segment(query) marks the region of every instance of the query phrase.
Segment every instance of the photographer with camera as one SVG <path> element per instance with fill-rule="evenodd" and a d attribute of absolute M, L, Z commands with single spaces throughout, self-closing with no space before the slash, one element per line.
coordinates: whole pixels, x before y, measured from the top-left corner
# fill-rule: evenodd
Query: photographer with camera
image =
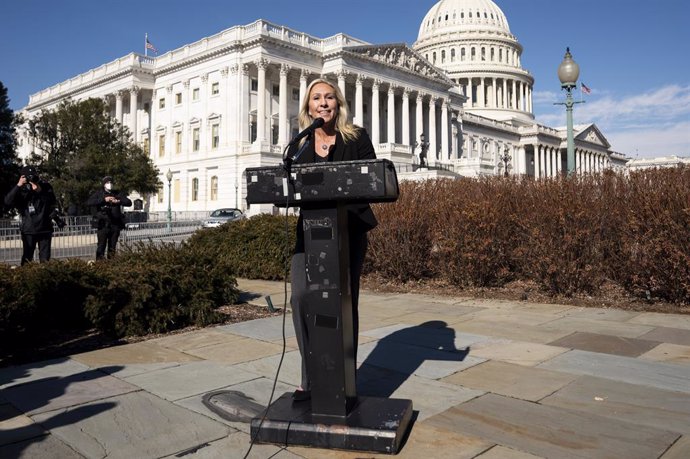
<path fill-rule="evenodd" d="M 113 189 L 113 178 L 110 176 L 105 176 L 102 181 L 103 188 L 90 196 L 87 203 L 92 212 L 92 225 L 97 231 L 97 241 L 96 260 L 104 259 L 107 249 L 108 259 L 114 256 L 120 233 L 125 225 L 122 207 L 127 207 L 132 205 L 132 201 L 124 194 L 117 190 Z"/>
<path fill-rule="evenodd" d="M 18 210 L 21 220 L 20 228 L 23 246 L 23 251 L 21 259 L 21 266 L 33 260 L 34 252 L 38 244 L 40 262 L 47 262 L 51 256 L 51 244 L 54 227 L 52 221 L 61 229 L 66 225 L 60 217 L 56 198 L 52 186 L 47 182 L 41 180 L 35 168 L 31 166 L 26 166 L 21 169 L 21 175 L 16 186 L 9 191 L 4 200 L 5 206 L 14 207 Z"/>

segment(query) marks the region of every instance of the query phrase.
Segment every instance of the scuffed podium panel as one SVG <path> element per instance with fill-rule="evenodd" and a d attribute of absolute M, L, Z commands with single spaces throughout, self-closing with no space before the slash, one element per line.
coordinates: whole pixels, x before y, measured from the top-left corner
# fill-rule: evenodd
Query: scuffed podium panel
<path fill-rule="evenodd" d="M 395 201 L 399 194 L 397 177 L 393 162 L 385 159 L 314 163 L 299 165 L 293 165 L 289 181 L 283 166 L 270 166 L 247 169 L 247 204 L 273 204 L 279 206 L 299 206 L 306 203 L 343 202 L 382 202 Z"/>

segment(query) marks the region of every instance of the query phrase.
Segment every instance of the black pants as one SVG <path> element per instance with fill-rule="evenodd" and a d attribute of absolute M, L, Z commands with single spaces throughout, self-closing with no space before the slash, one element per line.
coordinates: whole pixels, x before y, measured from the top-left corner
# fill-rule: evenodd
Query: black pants
<path fill-rule="evenodd" d="M 39 249 L 39 260 L 41 263 L 49 261 L 51 256 L 51 251 L 52 233 L 27 234 L 23 233 L 21 235 L 23 246 L 23 251 L 21 261 L 21 266 L 29 262 L 33 261 L 34 254 L 37 244 Z"/>
<path fill-rule="evenodd" d="M 302 357 L 301 372 L 301 387 L 305 390 L 311 390 L 310 380 L 307 369 L 305 355 L 311 345 L 304 311 L 304 298 L 308 294 L 305 269 L 305 253 L 298 253 L 292 256 L 291 267 L 291 297 L 292 317 L 299 349 Z M 358 304 L 361 274 L 367 248 L 367 236 L 364 232 L 358 237 L 351 237 L 350 244 L 350 274 L 352 306 L 353 334 L 354 359 L 356 364 L 359 325 Z"/>
<path fill-rule="evenodd" d="M 105 258 L 106 250 L 107 249 L 108 258 L 112 258 L 114 256 L 121 229 L 107 224 L 105 227 L 97 231 L 97 244 L 96 259 L 101 259 Z"/>

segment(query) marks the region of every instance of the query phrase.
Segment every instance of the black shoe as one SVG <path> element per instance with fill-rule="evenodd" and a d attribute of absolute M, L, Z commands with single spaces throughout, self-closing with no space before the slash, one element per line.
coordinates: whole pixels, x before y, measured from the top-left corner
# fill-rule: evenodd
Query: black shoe
<path fill-rule="evenodd" d="M 297 390 L 293 393 L 292 397 L 294 402 L 300 402 L 307 401 L 311 399 L 311 392 L 308 390 Z"/>

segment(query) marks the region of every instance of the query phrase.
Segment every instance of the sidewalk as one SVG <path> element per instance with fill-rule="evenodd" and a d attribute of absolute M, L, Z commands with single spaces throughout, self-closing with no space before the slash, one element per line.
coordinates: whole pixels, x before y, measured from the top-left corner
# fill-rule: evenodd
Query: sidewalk
<path fill-rule="evenodd" d="M 416 416 L 409 437 L 396 457 L 505 459 L 548 458 L 651 458 L 678 459 L 690 457 L 690 315 L 673 315 L 519 302 L 411 294 L 382 294 L 362 291 L 361 303 L 358 389 L 361 394 L 412 399 Z M 249 424 L 218 417 L 201 402 L 204 394 L 219 390 L 238 391 L 264 406 L 268 401 L 282 348 L 282 316 L 215 327 L 23 366 L 0 369 L 0 458 L 242 458 L 249 445 Z M 254 445 L 250 458 L 344 458 L 387 457 L 383 455 L 267 445 Z M 289 314 L 286 321 L 287 349 L 275 395 L 293 390 L 299 379 L 299 357 Z M 252 301 L 265 306 L 264 296 L 270 294 L 275 307 L 283 307 L 283 283 L 241 280 L 239 288 L 255 297 Z"/>

